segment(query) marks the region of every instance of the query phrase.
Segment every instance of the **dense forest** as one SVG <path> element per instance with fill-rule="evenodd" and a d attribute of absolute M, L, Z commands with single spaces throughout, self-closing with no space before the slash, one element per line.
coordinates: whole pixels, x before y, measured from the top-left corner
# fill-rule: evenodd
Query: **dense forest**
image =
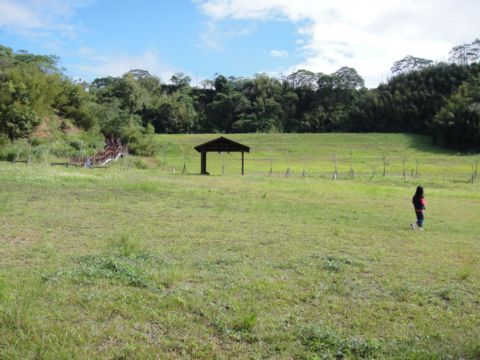
<path fill-rule="evenodd" d="M 0 148 L 8 148 L 21 139 L 37 146 L 49 141 L 53 152 L 65 153 L 71 150 L 95 148 L 107 137 L 119 138 L 130 146 L 132 153 L 151 156 L 155 151 L 154 133 L 307 132 L 404 132 L 430 135 L 436 144 L 464 151 L 480 151 L 480 40 L 472 43 L 453 48 L 448 63 L 438 63 L 410 56 L 396 62 L 391 68 L 394 76 L 374 89 L 365 88 L 364 81 L 354 68 L 344 67 L 331 74 L 315 73 L 303 69 L 279 79 L 260 73 L 251 78 L 228 77 L 218 74 L 196 86 L 192 86 L 190 77 L 180 73 L 173 75 L 168 83 L 144 70 L 134 69 L 119 77 L 99 78 L 90 83 L 75 81 L 68 78 L 58 66 L 58 57 L 37 55 L 0 46 Z M 2 151 L 0 155 L 3 159 L 13 157 L 12 152 Z"/>

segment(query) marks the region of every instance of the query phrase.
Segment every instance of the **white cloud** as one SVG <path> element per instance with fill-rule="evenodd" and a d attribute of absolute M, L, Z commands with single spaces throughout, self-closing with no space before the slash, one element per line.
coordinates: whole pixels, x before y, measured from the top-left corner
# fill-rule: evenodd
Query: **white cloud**
<path fill-rule="evenodd" d="M 55 0 L 26 0 L 22 1 L 6 0 L 0 0 L 0 29 L 4 29 L 12 33 L 19 34 L 30 37 L 70 37 L 75 35 L 80 27 L 72 20 L 76 9 L 92 4 L 92 0 L 71 0 L 67 1 Z"/>
<path fill-rule="evenodd" d="M 75 78 L 82 78 L 88 80 L 92 80 L 99 77 L 112 76 L 120 76 L 133 69 L 139 69 L 146 70 L 150 73 L 159 77 L 164 81 L 168 81 L 174 73 L 179 72 L 179 70 L 170 67 L 161 62 L 158 51 L 154 50 L 148 50 L 139 55 L 117 54 L 101 54 L 90 48 L 80 48 L 77 55 L 83 56 L 82 64 L 71 65 L 71 71 Z M 90 64 L 86 65 L 87 61 Z"/>
<path fill-rule="evenodd" d="M 227 19 L 242 20 L 286 20 L 296 24 L 298 33 L 302 38 L 297 42 L 298 50 L 306 58 L 295 69 L 303 68 L 318 72 L 331 73 L 343 66 L 355 67 L 365 79 L 368 86 L 376 86 L 380 80 L 390 75 L 390 68 L 394 61 L 410 55 L 436 60 L 445 60 L 451 48 L 466 41 L 470 42 L 479 36 L 478 29 L 478 15 L 480 11 L 480 0 L 425 0 L 421 2 L 414 0 L 321 0 L 208 0 L 196 2 L 203 12 L 216 21 Z"/>
<path fill-rule="evenodd" d="M 44 25 L 41 19 L 29 8 L 9 0 L 0 0 L 0 27 L 14 27 L 26 29 L 31 29 L 40 27 Z"/>
<path fill-rule="evenodd" d="M 205 30 L 200 36 L 200 42 L 198 45 L 201 47 L 216 50 L 222 50 L 225 42 L 231 39 L 241 37 L 250 34 L 252 31 L 253 26 L 237 25 L 230 23 L 225 24 L 218 21 L 213 20 L 209 21 L 205 24 Z"/>
<path fill-rule="evenodd" d="M 270 52 L 270 56 L 274 57 L 283 58 L 287 58 L 288 56 L 288 52 L 284 50 L 271 50 Z"/>
<path fill-rule="evenodd" d="M 201 34 L 200 39 L 200 47 L 207 48 L 217 50 L 221 50 L 222 47 L 220 37 L 220 32 L 215 21 L 211 21 L 206 24 L 206 30 Z"/>

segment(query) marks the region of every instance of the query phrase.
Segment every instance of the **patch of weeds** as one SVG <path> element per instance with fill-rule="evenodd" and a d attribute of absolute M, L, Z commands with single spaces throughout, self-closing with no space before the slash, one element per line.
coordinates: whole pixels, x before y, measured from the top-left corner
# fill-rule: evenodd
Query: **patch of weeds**
<path fill-rule="evenodd" d="M 6 281 L 4 276 L 1 272 L 0 274 L 0 301 L 1 301 L 6 297 L 7 289 Z"/>
<path fill-rule="evenodd" d="M 466 280 L 470 277 L 471 273 L 471 270 L 469 268 L 465 268 L 461 270 L 458 275 L 460 280 Z"/>
<path fill-rule="evenodd" d="M 336 227 L 334 230 L 334 236 L 339 237 L 344 233 L 343 229 Z"/>
<path fill-rule="evenodd" d="M 321 355 L 323 359 L 333 357 L 342 359 L 346 357 L 361 358 L 371 358 L 380 350 L 380 344 L 378 340 L 374 339 L 364 339 L 356 336 L 352 337 L 343 338 L 333 330 L 323 325 L 313 325 L 302 328 L 299 332 L 297 337 L 307 352 Z"/>
<path fill-rule="evenodd" d="M 195 267 L 200 270 L 205 270 L 209 272 L 216 273 L 223 271 L 230 266 L 231 266 L 240 262 L 241 261 L 237 259 L 227 258 L 222 258 L 221 257 L 214 259 L 200 260 L 195 262 Z"/>
<path fill-rule="evenodd" d="M 403 284 L 393 288 L 390 292 L 391 296 L 392 296 L 398 301 L 418 304 L 421 305 L 428 302 L 429 295 L 429 291 L 425 288 L 412 286 L 408 284 Z"/>
<path fill-rule="evenodd" d="M 466 349 L 464 353 L 466 359 L 480 359 L 480 344 L 476 343 Z"/>
<path fill-rule="evenodd" d="M 261 199 L 266 199 L 267 195 L 267 193 L 262 193 L 261 195 Z"/>
<path fill-rule="evenodd" d="M 335 332 L 332 331 L 332 330 L 322 326 L 310 326 L 302 329 L 299 334 L 298 337 L 302 345 L 306 347 L 308 351 L 313 352 L 327 353 L 328 352 L 336 353 L 340 340 Z"/>
<path fill-rule="evenodd" d="M 346 266 L 351 265 L 354 263 L 348 258 L 342 257 L 338 257 L 331 255 L 329 255 L 324 257 L 324 261 L 323 266 L 324 269 L 329 271 L 338 272 L 342 270 Z"/>
<path fill-rule="evenodd" d="M 413 294 L 414 292 L 410 286 L 406 285 L 400 285 L 402 286 L 398 286 L 393 289 L 392 288 L 391 294 L 397 301 L 408 302 L 412 300 Z"/>
<path fill-rule="evenodd" d="M 211 325 L 218 333 L 222 334 L 226 334 L 230 331 L 229 330 L 223 319 L 219 318 L 214 318 L 212 322 L 211 321 Z"/>
<path fill-rule="evenodd" d="M 6 197 L 2 197 L 4 198 L 0 199 L 0 213 L 6 212 L 7 211 L 8 199 Z"/>
<path fill-rule="evenodd" d="M 33 247 L 32 248 L 31 250 L 35 257 L 39 257 L 48 259 L 56 255 L 56 250 L 52 243 L 46 243 L 44 244 L 39 244 Z"/>
<path fill-rule="evenodd" d="M 236 310 L 232 317 L 221 315 L 213 319 L 211 323 L 212 327 L 219 333 L 232 339 L 239 341 L 244 341 L 250 343 L 256 342 L 256 337 L 253 331 L 257 323 L 257 315 L 252 311 L 240 311 Z"/>
<path fill-rule="evenodd" d="M 435 295 L 439 297 L 441 299 L 448 302 L 452 300 L 453 298 L 452 290 L 450 288 L 446 287 L 447 288 L 437 289 L 439 290 L 435 291 Z"/>
<path fill-rule="evenodd" d="M 331 280 L 331 284 L 327 287 L 327 291 L 336 294 L 343 296 L 346 296 L 348 291 L 346 284 L 345 277 L 340 274 L 341 275 L 336 275 L 332 276 Z"/>
<path fill-rule="evenodd" d="M 380 342 L 375 339 L 368 339 L 366 340 L 362 338 L 358 337 L 350 337 L 344 341 L 343 346 L 349 353 L 357 357 L 362 358 L 371 358 L 380 348 Z"/>
<path fill-rule="evenodd" d="M 112 239 L 110 242 L 110 247 L 115 253 L 125 257 L 130 257 L 136 254 L 139 254 L 143 248 L 142 242 L 136 237 L 128 233 L 124 233 L 117 238 Z"/>
<path fill-rule="evenodd" d="M 91 255 L 81 257 L 76 260 L 76 266 L 69 269 L 65 269 L 61 268 L 52 273 L 42 275 L 43 281 L 59 281 L 63 278 L 65 278 L 82 283 L 90 283 L 94 280 L 99 279 L 106 279 L 115 282 L 119 282 L 128 286 L 148 289 L 154 292 L 159 292 L 158 288 L 154 286 L 146 276 L 144 272 L 138 265 L 139 258 L 128 258 L 120 256 L 92 256 Z"/>
<path fill-rule="evenodd" d="M 220 203 L 217 208 L 218 209 L 218 213 L 225 213 L 225 212 L 227 208 L 227 204 L 225 203 Z"/>

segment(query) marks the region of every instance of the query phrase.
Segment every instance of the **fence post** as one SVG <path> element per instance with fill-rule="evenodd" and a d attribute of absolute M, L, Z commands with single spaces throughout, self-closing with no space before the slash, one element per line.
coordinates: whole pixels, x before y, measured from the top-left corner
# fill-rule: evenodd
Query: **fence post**
<path fill-rule="evenodd" d="M 373 179 L 376 173 L 377 166 L 378 165 L 374 164 L 372 166 L 372 174 L 370 178 L 370 180 L 374 180 Z"/>
<path fill-rule="evenodd" d="M 478 161 L 476 160 L 472 162 L 471 166 L 472 168 L 471 181 L 472 185 L 475 181 L 477 176 L 478 168 Z"/>
<path fill-rule="evenodd" d="M 32 142 L 30 138 L 28 141 L 28 157 L 27 164 L 30 164 L 31 162 L 31 154 Z"/>
<path fill-rule="evenodd" d="M 188 173 L 186 165 L 186 159 L 184 146 L 182 145 L 183 164 L 182 172 L 180 172 L 184 175 Z M 202 170 L 203 168 L 203 159 L 204 153 L 202 153 Z M 205 159 L 205 168 L 206 166 L 206 157 Z"/>
<path fill-rule="evenodd" d="M 338 174 L 337 164 L 336 153 L 334 153 L 333 157 L 334 165 L 334 169 L 333 180 L 337 180 Z"/>
<path fill-rule="evenodd" d="M 221 153 L 222 165 L 222 176 L 226 175 L 225 174 L 225 159 L 224 161 L 225 153 L 223 152 Z"/>
<path fill-rule="evenodd" d="M 286 152 L 287 166 L 287 168 L 285 173 L 285 177 L 289 177 L 291 175 L 290 168 L 290 161 L 289 152 L 287 148 Z"/>
<path fill-rule="evenodd" d="M 352 152 L 350 152 L 350 167 L 348 176 L 353 179 L 354 177 L 354 172 L 352 164 Z"/>
<path fill-rule="evenodd" d="M 306 175 L 306 160 L 304 155 L 302 159 L 303 161 L 303 166 L 302 177 L 305 177 Z"/>
<path fill-rule="evenodd" d="M 387 160 L 385 155 L 382 156 L 383 168 L 383 175 L 381 176 L 385 177 L 386 175 L 386 170 L 387 164 L 388 166 Z"/>

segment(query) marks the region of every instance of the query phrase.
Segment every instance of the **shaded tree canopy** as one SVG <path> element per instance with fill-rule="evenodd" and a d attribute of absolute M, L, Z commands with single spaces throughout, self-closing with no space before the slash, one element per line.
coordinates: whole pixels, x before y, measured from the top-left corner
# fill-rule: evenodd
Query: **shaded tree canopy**
<path fill-rule="evenodd" d="M 217 74 L 211 79 L 206 79 L 198 86 L 191 86 L 191 77 L 182 73 L 173 74 L 168 83 L 142 69 L 133 69 L 119 77 L 108 76 L 95 79 L 89 84 L 73 82 L 57 66 L 58 59 L 54 56 L 36 55 L 0 46 L 0 132 L 13 139 L 29 136 L 45 117 L 58 116 L 65 123 L 70 123 L 86 131 L 96 131 L 106 136 L 119 137 L 131 143 L 138 153 L 150 151 L 143 139 L 149 138 L 153 131 L 158 133 L 257 132 L 330 132 L 334 131 L 363 132 L 403 132 L 429 134 L 439 143 L 463 150 L 479 149 L 477 130 L 478 100 L 480 68 L 477 52 L 480 42 L 476 40 L 467 46 L 455 47 L 452 51 L 452 63 L 435 64 L 430 60 L 408 56 L 396 62 L 392 68 L 394 76 L 385 83 L 373 89 L 366 89 L 364 81 L 354 68 L 342 67 L 333 73 L 327 74 L 300 69 L 281 79 L 261 73 L 249 78 L 239 78 Z"/>

